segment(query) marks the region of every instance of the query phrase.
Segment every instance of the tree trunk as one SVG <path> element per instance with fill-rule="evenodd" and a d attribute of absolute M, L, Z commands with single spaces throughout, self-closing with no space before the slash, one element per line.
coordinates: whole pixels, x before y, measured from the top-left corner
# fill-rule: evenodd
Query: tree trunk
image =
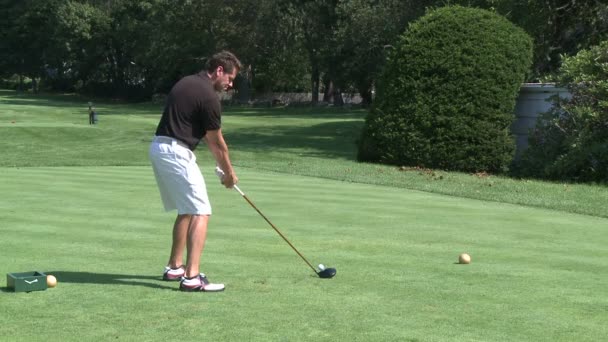
<path fill-rule="evenodd" d="M 372 93 L 370 89 L 368 89 L 361 92 L 360 93 L 361 99 L 362 99 L 361 103 L 362 107 L 367 108 L 372 104 Z"/>
<path fill-rule="evenodd" d="M 312 67 L 311 83 L 312 93 L 312 104 L 314 105 L 318 103 L 319 85 L 319 77 L 320 79 L 318 66 L 317 66 L 315 62 Z"/>
<path fill-rule="evenodd" d="M 235 89 L 236 101 L 239 103 L 248 103 L 251 97 L 252 72 L 252 68 L 250 64 L 237 76 L 238 83 L 235 79 Z"/>
<path fill-rule="evenodd" d="M 344 101 L 342 96 L 341 91 L 339 87 L 334 87 L 333 96 L 333 102 L 334 106 L 342 107 L 344 105 Z"/>
<path fill-rule="evenodd" d="M 357 84 L 357 88 L 361 97 L 362 100 L 361 105 L 365 108 L 369 107 L 371 104 L 373 99 L 372 98 L 372 83 L 370 82 L 361 82 Z"/>
<path fill-rule="evenodd" d="M 323 82 L 324 84 L 324 89 L 323 102 L 327 102 L 327 103 L 331 102 L 331 98 L 333 91 L 334 88 L 333 83 L 329 78 L 325 77 L 324 78 Z"/>

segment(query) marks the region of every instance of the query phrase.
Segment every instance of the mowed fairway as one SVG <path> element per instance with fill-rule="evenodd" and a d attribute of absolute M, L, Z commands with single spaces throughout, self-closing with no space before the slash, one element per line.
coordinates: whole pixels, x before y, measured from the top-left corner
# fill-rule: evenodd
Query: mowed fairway
<path fill-rule="evenodd" d="M 225 293 L 179 293 L 177 284 L 159 280 L 168 256 L 173 214 L 163 212 L 150 167 L 145 164 L 145 131 L 153 128 L 159 114 L 152 112 L 128 117 L 103 117 L 101 126 L 76 128 L 92 136 L 91 147 L 105 141 L 132 151 L 133 165 L 123 166 L 125 158 L 119 153 L 114 167 L 108 150 L 81 159 L 73 148 L 66 158 L 60 152 L 72 135 L 61 134 L 41 148 L 54 156 L 40 155 L 36 161 L 9 151 L 11 160 L 28 167 L 0 167 L 0 274 L 37 270 L 56 275 L 59 283 L 56 288 L 30 293 L 11 293 L 0 279 L 0 340 L 117 341 L 165 341 L 179 338 L 224 341 L 598 341 L 608 336 L 608 218 L 444 195 L 399 188 L 283 173 L 254 167 L 245 150 L 234 149 L 243 166 L 237 164 L 241 187 L 250 198 L 314 265 L 321 263 L 339 270 L 334 279 L 319 279 L 274 231 L 235 191 L 224 189 L 215 179 L 212 166 L 200 151 L 202 168 L 206 177 L 214 211 L 202 264 L 210 279 L 227 283 Z M 22 144 L 24 151 L 31 151 L 31 134 L 8 124 L 1 132 L 12 132 L 11 148 Z M 456 264 L 460 252 L 468 252 L 474 261 L 469 265 Z M 124 132 L 143 132 L 121 144 Z M 62 111 L 56 121 L 66 123 L 69 116 Z M 235 118 L 244 127 L 247 120 Z"/>

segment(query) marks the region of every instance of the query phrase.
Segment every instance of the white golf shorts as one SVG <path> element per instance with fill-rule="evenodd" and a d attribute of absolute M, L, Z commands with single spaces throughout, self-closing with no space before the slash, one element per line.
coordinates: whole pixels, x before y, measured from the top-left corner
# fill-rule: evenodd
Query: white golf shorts
<path fill-rule="evenodd" d="M 156 136 L 150 146 L 149 155 L 160 193 L 162 202 L 166 211 L 177 210 L 178 214 L 205 215 L 211 215 L 211 208 L 204 179 L 202 174 L 196 162 L 196 156 L 185 144 L 173 138 L 160 136 Z"/>

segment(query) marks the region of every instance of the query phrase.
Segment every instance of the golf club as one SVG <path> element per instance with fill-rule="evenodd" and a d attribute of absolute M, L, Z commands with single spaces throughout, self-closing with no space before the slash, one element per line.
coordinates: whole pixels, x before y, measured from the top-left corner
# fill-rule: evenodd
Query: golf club
<path fill-rule="evenodd" d="M 327 268 L 322 264 L 319 265 L 319 270 L 312 266 L 312 265 L 295 247 L 275 225 L 265 216 L 245 194 L 237 185 L 234 185 L 234 189 L 255 209 L 258 213 L 279 235 L 304 261 L 320 278 L 333 278 L 337 272 L 335 268 Z M 222 180 L 224 176 L 224 172 L 217 166 L 215 171 L 217 176 Z"/>

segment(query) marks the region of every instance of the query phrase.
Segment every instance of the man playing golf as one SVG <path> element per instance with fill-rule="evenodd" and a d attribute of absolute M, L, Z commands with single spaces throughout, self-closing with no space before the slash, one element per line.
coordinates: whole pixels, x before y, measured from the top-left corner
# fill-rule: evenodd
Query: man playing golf
<path fill-rule="evenodd" d="M 221 131 L 221 105 L 217 92 L 229 89 L 242 66 L 237 57 L 229 52 L 223 51 L 214 55 L 207 61 L 205 69 L 197 74 L 184 77 L 174 85 L 167 98 L 165 107 L 156 131 L 156 136 L 150 146 L 149 154 L 165 211 L 177 210 L 177 217 L 174 224 L 172 247 L 168 264 L 164 269 L 163 280 L 180 280 L 180 289 L 184 291 L 223 291 L 225 285 L 210 283 L 199 268 L 200 260 L 204 247 L 209 218 L 212 213 L 204 179 L 198 166 L 193 152 L 201 140 L 205 141 L 217 164 L 225 173 L 222 182 L 226 188 L 231 188 L 238 182 L 229 157 L 229 152 Z M 183 263 L 183 252 L 187 247 L 187 257 L 185 267 Z"/>

